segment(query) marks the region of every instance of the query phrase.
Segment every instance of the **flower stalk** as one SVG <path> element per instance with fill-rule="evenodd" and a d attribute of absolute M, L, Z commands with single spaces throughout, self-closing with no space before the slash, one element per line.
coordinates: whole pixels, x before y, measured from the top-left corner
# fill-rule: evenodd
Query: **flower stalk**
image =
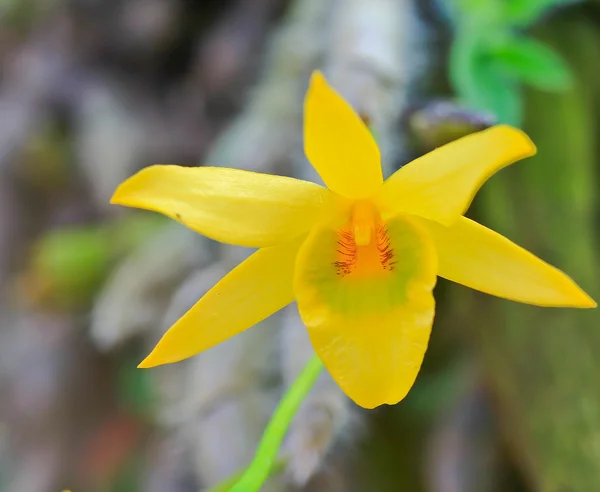
<path fill-rule="evenodd" d="M 278 452 L 283 439 L 296 413 L 321 373 L 324 366 L 319 357 L 315 353 L 305 366 L 302 371 L 282 398 L 269 423 L 266 428 L 253 460 L 241 477 L 228 491 L 233 492 L 257 492 L 270 474 L 272 469 L 276 463 Z M 227 490 L 218 486 L 210 492 Z"/>

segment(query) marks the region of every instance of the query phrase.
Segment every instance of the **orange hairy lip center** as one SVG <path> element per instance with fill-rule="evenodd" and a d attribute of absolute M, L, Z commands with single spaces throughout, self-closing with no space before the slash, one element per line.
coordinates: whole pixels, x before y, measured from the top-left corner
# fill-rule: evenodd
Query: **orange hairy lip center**
<path fill-rule="evenodd" d="M 337 230 L 337 257 L 333 264 L 337 274 L 342 277 L 350 276 L 354 278 L 359 277 L 371 277 L 391 271 L 395 264 L 393 251 L 385 222 L 382 221 L 378 210 L 370 201 L 360 200 L 354 204 L 349 221 L 342 227 Z"/>

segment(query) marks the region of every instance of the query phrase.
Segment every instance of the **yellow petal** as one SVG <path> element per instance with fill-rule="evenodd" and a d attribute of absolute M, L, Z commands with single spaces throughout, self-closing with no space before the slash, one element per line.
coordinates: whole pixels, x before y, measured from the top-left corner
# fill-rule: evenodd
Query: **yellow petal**
<path fill-rule="evenodd" d="M 243 331 L 268 317 L 294 300 L 292 285 L 295 258 L 303 239 L 259 250 L 231 271 L 208 292 L 181 318 L 169 329 L 152 352 L 138 367 L 146 368 L 179 361 L 197 354 Z"/>
<path fill-rule="evenodd" d="M 160 212 L 211 238 L 222 242 L 251 247 L 265 247 L 289 240 L 306 232 L 317 222 L 330 216 L 337 200 L 336 195 L 316 184 L 291 178 L 263 174 L 227 168 L 201 167 L 190 168 L 170 165 L 156 165 L 144 169 L 120 185 L 110 202 L 117 204 Z"/>
<path fill-rule="evenodd" d="M 499 125 L 483 131 L 466 136 L 441 147 L 409 163 L 396 172 L 384 184 L 377 201 L 385 218 L 401 212 L 417 215 L 448 225 L 466 211 L 477 191 L 489 177 L 502 168 L 519 160 L 535 154 L 536 148 L 529 138 L 520 130 L 504 125 Z"/>
<path fill-rule="evenodd" d="M 325 183 L 332 191 L 349 198 L 357 199 L 372 196 L 379 188 L 382 182 L 382 174 L 379 149 L 369 130 L 352 108 L 328 83 L 320 72 L 313 73 L 305 100 L 304 144 L 306 155 Z"/>
<path fill-rule="evenodd" d="M 432 293 L 436 280 L 435 250 L 425 231 L 409 219 L 398 217 L 384 225 L 380 224 L 375 232 L 376 240 L 368 245 L 357 245 L 350 227 L 339 229 L 319 228 L 310 233 L 298 255 L 294 280 L 294 288 L 301 317 L 308 329 L 313 347 L 333 377 L 349 397 L 362 407 L 373 408 L 382 404 L 394 404 L 404 398 L 414 383 L 426 351 L 434 315 L 434 299 Z"/>
<path fill-rule="evenodd" d="M 595 307 L 596 303 L 565 274 L 499 234 L 465 217 L 461 218 L 448 227 L 426 220 L 421 220 L 422 224 L 428 229 L 437 248 L 439 261 L 439 276 L 483 292 L 512 300 L 541 306 L 574 307 L 588 308 Z"/>

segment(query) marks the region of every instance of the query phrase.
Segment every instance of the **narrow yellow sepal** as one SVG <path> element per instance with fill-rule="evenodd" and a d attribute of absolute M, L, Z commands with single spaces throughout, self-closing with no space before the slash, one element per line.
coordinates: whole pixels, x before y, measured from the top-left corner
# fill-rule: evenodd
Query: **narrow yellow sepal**
<path fill-rule="evenodd" d="M 266 247 L 290 240 L 303 234 L 320 221 L 336 213 L 337 198 L 334 193 L 316 184 L 292 178 L 257 173 L 234 169 L 211 167 L 186 167 L 171 165 L 156 165 L 144 169 L 121 184 L 113 195 L 111 203 L 155 211 L 167 215 L 201 234 L 221 242 L 250 247 Z"/>
<path fill-rule="evenodd" d="M 315 71 L 311 78 L 304 105 L 304 145 L 307 158 L 315 168 L 329 189 L 347 198 L 358 199 L 372 196 L 380 187 L 383 181 L 379 149 L 369 129 L 348 103 L 327 82 L 321 72 Z"/>
<path fill-rule="evenodd" d="M 450 226 L 446 227 L 431 221 L 421 220 L 422 224 L 427 228 L 436 246 L 439 262 L 439 276 L 489 294 L 519 302 L 548 307 L 561 307 L 594 308 L 598 304 L 587 294 L 567 275 L 501 235 L 465 217 L 462 217 Z"/>
<path fill-rule="evenodd" d="M 148 357 L 139 364 L 138 368 L 147 368 L 179 361 L 197 354 L 251 327 L 295 300 L 292 287 L 295 257 L 303 239 L 299 239 L 292 242 L 259 250 L 231 271 L 208 292 L 181 318 L 168 330 Z"/>

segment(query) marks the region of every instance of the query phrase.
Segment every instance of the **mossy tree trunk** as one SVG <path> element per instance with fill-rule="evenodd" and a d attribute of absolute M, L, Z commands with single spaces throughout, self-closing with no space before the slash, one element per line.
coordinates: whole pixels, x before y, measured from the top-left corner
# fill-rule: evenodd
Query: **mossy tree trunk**
<path fill-rule="evenodd" d="M 461 306 L 468 296 L 469 309 L 460 309 L 469 318 L 470 336 L 485 368 L 493 389 L 503 435 L 534 489 L 546 492 L 588 492 L 600 490 L 600 310 L 544 309 L 488 298 L 483 295 L 461 291 Z M 600 30 L 580 13 L 556 18 L 539 30 L 539 36 L 561 52 L 577 75 L 577 82 L 571 90 L 561 95 L 528 92 L 525 129 L 539 147 L 539 155 L 499 173 L 485 186 L 476 203 L 474 212 L 483 223 L 506 235 L 568 273 L 597 301 L 600 297 L 600 256 L 597 215 L 598 163 L 598 105 L 600 93 Z"/>

